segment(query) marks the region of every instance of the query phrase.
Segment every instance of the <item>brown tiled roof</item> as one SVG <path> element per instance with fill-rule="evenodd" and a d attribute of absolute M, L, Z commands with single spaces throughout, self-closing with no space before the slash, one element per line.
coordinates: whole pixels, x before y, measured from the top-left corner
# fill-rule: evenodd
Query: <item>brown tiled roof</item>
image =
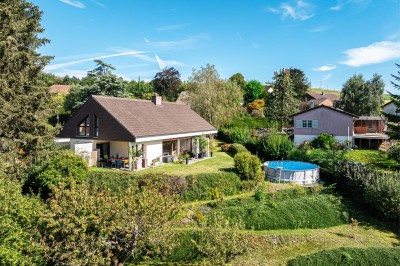
<path fill-rule="evenodd" d="M 322 105 L 328 106 L 329 105 L 333 105 L 332 101 L 330 99 L 326 98 L 323 98 L 319 99 L 315 99 L 313 100 L 315 105 L 315 106 Z"/>
<path fill-rule="evenodd" d="M 290 117 L 293 117 L 304 113 L 313 111 L 319 108 L 327 108 L 340 113 L 346 114 L 346 115 L 354 117 L 354 118 L 358 118 L 359 117 L 355 115 L 350 113 L 337 108 L 332 107 L 323 105 L 320 105 L 313 108 L 306 110 L 290 115 Z"/>
<path fill-rule="evenodd" d="M 72 85 L 52 85 L 50 88 L 50 92 L 53 93 L 63 93 L 68 94 L 70 89 L 72 88 Z"/>
<path fill-rule="evenodd" d="M 332 102 L 335 101 L 339 100 L 339 97 L 337 95 L 329 93 L 306 93 L 310 96 L 315 99 L 320 99 L 325 98 L 331 100 Z"/>
<path fill-rule="evenodd" d="M 108 97 L 102 96 L 92 96 L 95 101 L 97 102 L 106 110 L 135 137 L 155 136 L 186 133 L 204 131 L 214 131 L 216 129 L 186 105 L 168 102 L 162 102 L 162 105 L 155 105 L 152 101 L 132 99 Z"/>

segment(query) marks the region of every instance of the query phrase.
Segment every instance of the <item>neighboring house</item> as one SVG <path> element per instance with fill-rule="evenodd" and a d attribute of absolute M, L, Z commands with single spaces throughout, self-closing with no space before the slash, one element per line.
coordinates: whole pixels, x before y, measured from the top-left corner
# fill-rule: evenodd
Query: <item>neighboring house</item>
<path fill-rule="evenodd" d="M 50 88 L 50 92 L 53 93 L 57 93 L 68 94 L 70 90 L 72 87 L 72 85 L 52 85 Z"/>
<path fill-rule="evenodd" d="M 400 116 L 400 112 L 399 108 L 397 108 L 393 101 L 390 101 L 384 105 L 383 108 L 383 112 L 388 114 L 397 115 L 395 116 Z"/>
<path fill-rule="evenodd" d="M 179 95 L 176 101 L 176 103 L 183 104 L 187 104 L 189 96 L 189 92 L 185 91 L 182 91 Z"/>
<path fill-rule="evenodd" d="M 322 105 L 293 115 L 294 123 L 294 141 L 296 145 L 299 145 L 305 141 L 311 141 L 322 133 L 332 134 L 338 142 L 344 143 L 348 142 L 350 144 L 355 145 L 361 148 L 377 148 L 389 138 L 385 133 L 386 127 L 386 122 L 384 116 L 357 116 L 347 112 L 331 107 Z"/>
<path fill-rule="evenodd" d="M 294 120 L 294 141 L 296 145 L 299 145 L 305 141 L 311 141 L 322 133 L 326 133 L 334 135 L 338 142 L 344 143 L 353 141 L 353 124 L 354 120 L 357 116 L 332 107 L 321 105 L 305 111 L 297 113 L 292 116 Z"/>
<path fill-rule="evenodd" d="M 198 137 L 204 135 L 208 139 L 211 134 L 217 133 L 216 129 L 186 105 L 161 101 L 161 96 L 153 96 L 152 101 L 100 96 L 92 96 L 65 124 L 59 136 L 63 138 L 71 138 L 70 147 L 77 152 L 81 150 L 91 156 L 91 165 L 97 160 L 103 160 L 114 157 L 129 157 L 129 165 L 131 167 L 134 155 L 129 150 L 135 150 L 143 160 L 143 166 L 147 167 L 155 160 L 171 161 L 171 158 L 177 157 L 184 152 L 199 153 Z"/>
<path fill-rule="evenodd" d="M 314 93 L 308 92 L 310 93 L 306 93 L 304 97 L 303 102 L 309 103 L 311 106 L 311 101 L 315 102 L 314 103 L 314 106 L 324 105 L 327 106 L 334 107 L 339 98 L 338 96 L 334 94 L 321 92 L 322 93 Z"/>
<path fill-rule="evenodd" d="M 387 129 L 386 124 L 386 120 L 384 116 L 359 116 L 354 123 L 354 145 L 360 148 L 377 149 L 381 144 L 386 142 L 390 137 L 384 133 Z"/>

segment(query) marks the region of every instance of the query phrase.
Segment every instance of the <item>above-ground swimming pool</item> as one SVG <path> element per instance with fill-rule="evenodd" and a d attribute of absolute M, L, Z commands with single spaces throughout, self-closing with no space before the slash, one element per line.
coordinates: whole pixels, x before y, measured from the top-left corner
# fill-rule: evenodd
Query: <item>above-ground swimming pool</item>
<path fill-rule="evenodd" d="M 266 178 L 272 181 L 279 182 L 288 182 L 297 184 L 302 185 L 310 185 L 318 182 L 319 178 L 319 166 L 315 164 L 297 161 L 268 161 L 264 163 L 264 169 Z"/>

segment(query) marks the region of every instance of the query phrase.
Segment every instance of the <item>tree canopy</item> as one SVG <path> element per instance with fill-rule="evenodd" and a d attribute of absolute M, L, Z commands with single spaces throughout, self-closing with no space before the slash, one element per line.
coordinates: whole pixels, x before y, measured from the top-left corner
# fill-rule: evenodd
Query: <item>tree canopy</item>
<path fill-rule="evenodd" d="M 376 115 L 380 114 L 382 106 L 384 102 L 383 97 L 385 84 L 382 80 L 380 75 L 374 74 L 370 80 L 366 81 L 361 73 L 360 75 L 354 75 L 346 81 L 343 86 L 340 98 L 338 102 L 337 106 L 345 111 L 352 113 L 356 115 Z"/>
<path fill-rule="evenodd" d="M 268 116 L 274 120 L 279 121 L 281 129 L 283 129 L 284 124 L 290 120 L 290 115 L 291 115 L 298 111 L 299 104 L 296 96 L 290 74 L 290 70 L 282 69 L 278 72 L 274 73 L 273 81 L 273 85 L 274 91 L 268 96 L 268 102 L 266 112 Z"/>
<path fill-rule="evenodd" d="M 233 75 L 229 78 L 229 81 L 234 82 L 243 90 L 245 89 L 246 83 L 246 82 L 243 75 L 241 73 L 237 73 Z"/>
<path fill-rule="evenodd" d="M 74 86 L 66 97 L 65 99 L 64 106 L 65 111 L 72 114 L 81 106 L 88 100 L 91 95 L 100 95 L 118 97 L 128 97 L 128 93 L 126 92 L 127 82 L 120 77 L 113 74 L 108 70 L 104 70 L 107 69 L 114 69 L 112 66 L 104 63 L 105 66 L 101 65 L 92 70 L 88 72 L 88 76 L 81 80 L 84 85 Z M 104 67 L 105 69 L 101 69 Z"/>
<path fill-rule="evenodd" d="M 258 99 L 262 99 L 265 93 L 265 89 L 264 85 L 260 82 L 256 80 L 252 80 L 248 82 L 247 82 L 244 89 L 244 100 L 246 103 L 250 103 Z"/>
<path fill-rule="evenodd" d="M 224 80 L 220 79 L 219 74 L 213 65 L 207 64 L 206 66 L 202 67 L 198 70 L 194 69 L 190 78 L 189 77 L 190 86 L 188 86 L 189 94 L 187 101 L 191 108 L 211 124 L 217 128 L 219 128 L 225 124 L 239 112 L 241 104 L 243 101 L 243 95 L 242 91 L 238 85 L 230 81 L 225 82 Z"/>
<path fill-rule="evenodd" d="M 181 83 L 180 75 L 179 71 L 172 67 L 170 68 L 166 68 L 161 71 L 157 73 L 152 81 L 152 84 L 154 88 L 154 91 L 160 95 L 160 96 L 164 96 L 167 100 L 174 101 L 176 100 L 180 91 L 179 91 Z"/>
<path fill-rule="evenodd" d="M 44 156 L 47 147 L 53 140 L 55 129 L 47 123 L 48 117 L 54 112 L 52 99 L 48 89 L 39 79 L 42 70 L 51 58 L 38 53 L 37 49 L 49 42 L 46 38 L 39 37 L 44 31 L 40 24 L 41 14 L 37 6 L 22 0 L 4 0 L 0 5 L 0 114 L 0 169 L 9 173 L 15 173 L 16 168 L 8 172 L 10 168 L 28 165 L 33 161 Z"/>
<path fill-rule="evenodd" d="M 295 68 L 291 68 L 287 71 L 289 71 L 295 93 L 297 98 L 300 99 L 304 96 L 311 85 L 310 82 L 303 71 L 299 69 Z"/>

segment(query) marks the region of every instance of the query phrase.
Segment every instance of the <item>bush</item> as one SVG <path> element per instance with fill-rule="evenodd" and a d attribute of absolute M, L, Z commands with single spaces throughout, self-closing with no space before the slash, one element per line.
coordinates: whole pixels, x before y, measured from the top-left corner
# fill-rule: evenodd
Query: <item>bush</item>
<path fill-rule="evenodd" d="M 242 153 L 237 153 L 234 157 L 235 168 L 243 180 L 252 180 L 259 181 L 263 179 L 263 173 L 261 167 L 261 162 L 258 157 L 247 152 L 240 152 Z"/>
<path fill-rule="evenodd" d="M 221 146 L 221 150 L 225 152 L 231 152 L 232 150 L 232 144 L 224 143 L 226 144 L 222 144 Z"/>
<path fill-rule="evenodd" d="M 312 141 L 312 143 L 313 147 L 327 149 L 331 149 L 332 145 L 336 143 L 336 141 L 333 135 L 332 134 L 322 133 L 316 138 Z"/>
<path fill-rule="evenodd" d="M 234 156 L 235 155 L 238 153 L 244 152 L 248 152 L 248 150 L 243 145 L 238 143 L 236 143 L 232 144 L 231 152 L 232 150 Z"/>
<path fill-rule="evenodd" d="M 357 248 L 344 248 L 322 251 L 312 254 L 304 256 L 300 256 L 290 260 L 287 265 L 291 266 L 336 265 L 350 266 L 351 265 L 383 265 L 392 266 L 399 265 L 400 261 L 400 248 L 382 247 L 370 247 L 365 249 Z"/>
<path fill-rule="evenodd" d="M 300 149 L 293 149 L 288 155 L 288 159 L 291 160 L 298 161 L 302 161 L 306 162 L 309 161 L 309 157 L 306 150 Z"/>
<path fill-rule="evenodd" d="M 245 127 L 234 127 L 227 130 L 228 134 L 228 141 L 232 143 L 238 143 L 243 144 L 247 142 L 251 137 L 251 131 L 249 128 Z"/>
<path fill-rule="evenodd" d="M 258 190 L 256 191 L 254 196 L 256 201 L 262 202 L 260 201 L 265 201 L 267 197 L 267 195 L 263 188 L 259 187 L 261 188 L 256 189 Z"/>
<path fill-rule="evenodd" d="M 184 201 L 207 200 L 215 198 L 216 189 L 218 189 L 218 193 L 219 197 L 224 196 L 232 195 L 240 193 L 241 189 L 241 184 L 240 177 L 234 173 L 226 173 L 223 172 L 219 173 L 209 173 L 205 174 L 193 175 L 186 177 L 187 191 L 183 195 Z"/>
<path fill-rule="evenodd" d="M 286 134 L 276 133 L 270 133 L 262 136 L 259 140 L 260 146 L 262 147 L 262 151 L 266 158 L 269 159 L 275 160 L 276 159 L 282 160 L 287 159 L 287 158 L 289 154 L 295 147 L 294 143 L 290 140 Z"/>
<path fill-rule="evenodd" d="M 392 159 L 398 162 L 400 162 L 400 145 L 395 145 L 391 147 L 390 148 L 387 152 L 387 155 L 389 159 Z"/>
<path fill-rule="evenodd" d="M 79 183 L 83 182 L 88 177 L 88 167 L 83 158 L 72 153 L 72 151 L 63 151 L 63 152 L 46 161 L 43 165 L 31 167 L 26 174 L 27 177 L 23 189 L 25 193 L 33 192 L 34 194 L 40 193 L 43 198 L 47 198 L 52 191 L 52 187 L 59 185 L 62 182 L 66 182 L 68 188 L 68 183 L 72 181 Z"/>

